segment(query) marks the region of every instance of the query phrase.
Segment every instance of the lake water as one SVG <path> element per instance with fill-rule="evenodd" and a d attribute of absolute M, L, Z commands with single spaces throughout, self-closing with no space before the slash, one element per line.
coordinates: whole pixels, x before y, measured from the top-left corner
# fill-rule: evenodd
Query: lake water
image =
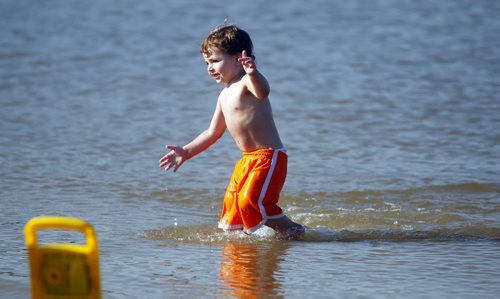
<path fill-rule="evenodd" d="M 434 298 L 494 298 L 500 294 L 500 43 L 500 1 L 469 1 L 251 1 L 9 1 L 0 2 L 0 237 L 0 298 L 28 298 L 30 290 L 28 259 L 22 232 L 27 220 L 40 215 L 59 215 L 83 218 L 94 225 L 99 239 L 103 298 L 237 297 Z M 258 65 L 271 84 L 271 101 L 278 128 L 289 153 L 289 174 L 279 203 L 291 218 L 310 227 L 303 241 L 279 241 L 265 228 L 250 237 L 222 232 L 216 228 L 224 191 L 234 163 L 241 155 L 228 134 L 209 150 L 184 164 L 178 173 L 166 173 L 157 166 L 166 144 L 185 144 L 208 126 L 220 87 L 207 74 L 198 46 L 210 29 L 223 23 L 225 16 L 251 33 Z"/>

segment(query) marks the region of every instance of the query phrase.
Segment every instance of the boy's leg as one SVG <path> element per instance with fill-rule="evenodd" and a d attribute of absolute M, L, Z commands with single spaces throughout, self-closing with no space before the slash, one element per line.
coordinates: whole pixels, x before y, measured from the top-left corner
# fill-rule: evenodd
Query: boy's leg
<path fill-rule="evenodd" d="M 226 230 L 243 229 L 243 224 L 240 213 L 238 211 L 237 194 L 238 185 L 241 179 L 241 169 L 242 159 L 236 163 L 231 177 L 224 195 L 224 199 L 218 227 Z"/>
<path fill-rule="evenodd" d="M 280 218 L 272 219 L 268 219 L 265 225 L 273 229 L 277 232 L 280 237 L 288 239 L 297 239 L 304 235 L 305 231 L 304 227 L 301 225 L 292 221 L 286 215 Z"/>

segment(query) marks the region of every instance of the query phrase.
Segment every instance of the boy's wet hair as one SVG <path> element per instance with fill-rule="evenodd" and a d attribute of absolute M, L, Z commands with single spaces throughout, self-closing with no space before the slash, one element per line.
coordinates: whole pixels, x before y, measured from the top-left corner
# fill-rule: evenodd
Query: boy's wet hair
<path fill-rule="evenodd" d="M 213 50 L 219 50 L 231 55 L 241 53 L 244 49 L 248 56 L 253 58 L 255 61 L 255 57 L 253 54 L 253 45 L 249 34 L 245 31 L 234 25 L 223 25 L 225 26 L 218 27 L 214 29 L 206 36 L 201 45 L 200 52 L 205 55 L 210 55 Z"/>

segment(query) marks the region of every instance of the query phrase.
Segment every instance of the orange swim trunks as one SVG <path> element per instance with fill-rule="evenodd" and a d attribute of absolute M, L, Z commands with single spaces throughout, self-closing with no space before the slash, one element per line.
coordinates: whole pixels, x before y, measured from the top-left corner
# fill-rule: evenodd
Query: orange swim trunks
<path fill-rule="evenodd" d="M 236 164 L 224 197 L 224 202 L 219 224 L 219 228 L 227 230 L 243 230 L 249 234 L 255 231 L 267 222 L 268 219 L 272 219 L 279 218 L 284 216 L 282 209 L 277 205 L 280 193 L 284 184 L 287 172 L 287 155 L 284 149 L 261 149 L 251 152 L 243 152 L 243 156 Z"/>

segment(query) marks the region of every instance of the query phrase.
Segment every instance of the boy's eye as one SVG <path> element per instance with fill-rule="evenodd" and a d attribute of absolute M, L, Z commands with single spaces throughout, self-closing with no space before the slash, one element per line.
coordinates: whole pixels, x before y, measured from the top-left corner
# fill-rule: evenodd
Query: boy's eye
<path fill-rule="evenodd" d="M 204 62 L 208 65 L 209 63 L 213 63 L 211 64 L 219 62 L 221 60 L 214 59 L 212 60 L 206 61 Z"/>

